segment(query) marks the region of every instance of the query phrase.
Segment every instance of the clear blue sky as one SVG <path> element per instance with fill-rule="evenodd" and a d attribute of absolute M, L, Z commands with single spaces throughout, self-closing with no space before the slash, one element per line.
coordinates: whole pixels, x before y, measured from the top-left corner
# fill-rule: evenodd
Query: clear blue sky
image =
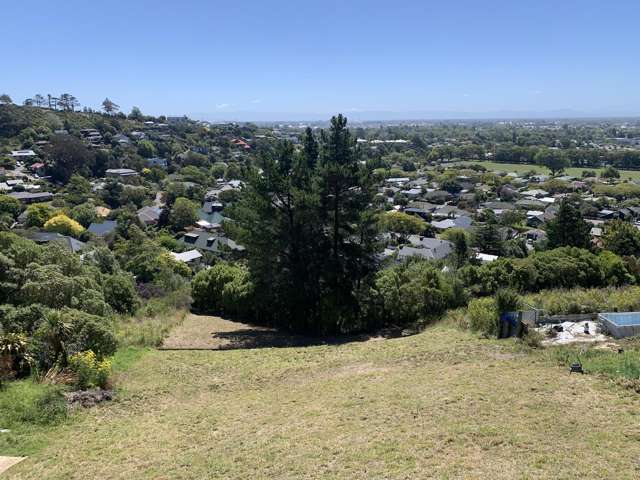
<path fill-rule="evenodd" d="M 324 0 L 320 2 L 267 0 L 222 1 L 112 0 L 105 2 L 79 1 L 21 0 L 2 2 L 0 89 L 19 101 L 34 94 L 71 92 L 85 105 L 97 107 L 107 95 L 127 111 L 134 105 L 152 114 L 206 114 L 219 118 L 326 114 L 341 111 L 355 116 L 363 112 L 433 112 L 443 114 L 515 111 L 538 112 L 568 109 L 595 114 L 640 114 L 640 34 L 638 30 L 640 0 L 462 0 L 432 1 Z"/>

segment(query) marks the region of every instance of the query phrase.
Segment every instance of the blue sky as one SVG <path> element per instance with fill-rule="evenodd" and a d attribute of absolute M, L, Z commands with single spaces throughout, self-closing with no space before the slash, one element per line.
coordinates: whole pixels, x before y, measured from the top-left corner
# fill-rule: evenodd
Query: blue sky
<path fill-rule="evenodd" d="M 637 25 L 640 12 L 639 0 L 548 0 L 349 1 L 223 1 L 111 0 L 107 2 L 24 0 L 3 2 L 0 89 L 19 101 L 36 93 L 73 93 L 82 103 L 96 108 L 107 95 L 127 111 L 135 104 L 147 113 L 184 114 L 224 119 L 280 119 L 325 116 L 339 111 L 355 117 L 394 115 L 413 117 L 476 115 L 499 112 L 551 112 L 566 110 L 589 114 L 640 114 L 640 38 Z"/>

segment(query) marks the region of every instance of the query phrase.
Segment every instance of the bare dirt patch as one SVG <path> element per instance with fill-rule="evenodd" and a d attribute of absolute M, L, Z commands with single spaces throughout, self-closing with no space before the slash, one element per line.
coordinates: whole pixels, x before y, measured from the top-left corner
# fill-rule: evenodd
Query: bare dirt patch
<path fill-rule="evenodd" d="M 0 474 L 4 472 L 13 466 L 17 464 L 26 458 L 27 457 L 14 457 L 0 456 Z"/>
<path fill-rule="evenodd" d="M 314 343 L 313 339 L 307 337 L 285 333 L 272 328 L 263 327 L 224 319 L 216 316 L 189 314 L 180 326 L 176 327 L 165 340 L 160 348 L 162 350 L 221 350 L 301 346 L 308 345 Z"/>

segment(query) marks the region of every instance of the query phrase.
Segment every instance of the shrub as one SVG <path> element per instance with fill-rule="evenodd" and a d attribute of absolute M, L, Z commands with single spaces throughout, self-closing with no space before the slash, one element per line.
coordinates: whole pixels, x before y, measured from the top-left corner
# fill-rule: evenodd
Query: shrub
<path fill-rule="evenodd" d="M 103 283 L 103 291 L 106 302 L 116 311 L 120 313 L 125 313 L 132 314 L 136 309 L 138 305 L 138 297 L 135 289 L 133 280 L 130 275 L 122 274 L 107 275 Z"/>
<path fill-rule="evenodd" d="M 396 233 L 405 236 L 411 234 L 420 234 L 424 232 L 427 226 L 426 222 L 420 218 L 402 212 L 392 211 L 383 214 L 380 220 L 380 226 L 383 230 Z"/>
<path fill-rule="evenodd" d="M 517 292 L 511 289 L 501 289 L 496 292 L 495 296 L 495 300 L 496 308 L 499 313 L 510 312 L 518 310 L 520 302 L 520 298 Z"/>
<path fill-rule="evenodd" d="M 0 197 L 0 213 L 5 213 L 9 215 L 14 218 L 17 217 L 21 210 L 21 206 L 20 201 L 8 195 L 1 194 Z"/>
<path fill-rule="evenodd" d="M 428 262 L 414 259 L 407 262 L 388 268 L 379 272 L 375 280 L 374 290 L 382 311 L 378 313 L 388 321 L 398 324 L 405 324 L 427 318 L 440 316 L 452 303 L 452 289 L 444 280 L 441 272 Z"/>
<path fill-rule="evenodd" d="M 69 368 L 76 374 L 76 387 L 82 390 L 97 387 L 102 388 L 106 388 L 111 372 L 111 362 L 107 359 L 98 360 L 93 351 L 89 351 L 79 352 L 73 355 L 69 359 Z"/>
<path fill-rule="evenodd" d="M 192 293 L 195 308 L 200 310 L 235 315 L 243 315 L 250 311 L 251 305 L 252 286 L 247 269 L 236 265 L 221 262 L 208 269 L 200 272 L 194 277 L 192 284 Z"/>
<path fill-rule="evenodd" d="M 86 228 L 92 223 L 96 221 L 97 217 L 94 204 L 88 203 L 83 203 L 72 208 L 70 213 L 73 219 Z"/>
<path fill-rule="evenodd" d="M 20 300 L 26 304 L 42 304 L 52 308 L 61 308 L 66 306 L 78 308 L 84 292 L 93 291 L 93 297 L 104 302 L 101 290 L 95 279 L 87 275 L 78 275 L 61 266 L 52 264 L 44 265 L 33 263 L 27 266 L 23 272 L 24 285 L 20 291 Z"/>
<path fill-rule="evenodd" d="M 52 217 L 54 213 L 53 209 L 49 206 L 45 204 L 35 204 L 28 207 L 26 213 L 26 225 L 29 227 L 43 227 L 46 222 Z"/>
<path fill-rule="evenodd" d="M 20 307 L 16 307 L 9 305 L 4 305 L 0 306 L 0 329 L 6 332 L 23 333 L 30 335 L 34 332 L 44 315 L 47 309 L 42 305 L 36 304 Z"/>
<path fill-rule="evenodd" d="M 469 328 L 473 331 L 478 332 L 488 337 L 497 335 L 498 327 L 498 314 L 495 300 L 492 298 L 479 298 L 471 301 L 468 306 L 467 312 Z"/>
<path fill-rule="evenodd" d="M 56 232 L 65 235 L 69 235 L 77 237 L 84 231 L 84 227 L 79 223 L 63 214 L 58 214 L 47 221 L 44 225 L 45 230 L 52 232 Z"/>
<path fill-rule="evenodd" d="M 605 248 L 618 255 L 629 256 L 638 256 L 640 253 L 640 230 L 630 223 L 617 220 L 607 225 L 605 235 L 603 239 Z"/>
<path fill-rule="evenodd" d="M 620 288 L 588 289 L 579 288 L 568 290 L 556 290 L 546 291 L 525 297 L 525 302 L 542 309 L 549 315 L 554 315 L 576 313 L 594 313 L 606 311 L 634 311 L 640 309 L 640 287 L 635 286 Z"/>
<path fill-rule="evenodd" d="M 91 350 L 100 358 L 111 355 L 115 352 L 117 345 L 113 330 L 110 325 L 105 325 L 105 319 L 77 310 L 69 309 L 64 309 L 62 314 L 63 322 L 70 324 L 70 332 L 67 347 L 67 353 L 72 354 L 83 351 Z"/>
<path fill-rule="evenodd" d="M 536 253 L 521 259 L 511 258 L 502 258 L 490 263 L 479 266 L 468 265 L 459 270 L 460 276 L 464 283 L 473 293 L 481 295 L 493 294 L 501 288 L 507 287 L 523 292 L 534 292 L 542 289 L 584 287 L 594 287 L 625 284 L 633 281 L 633 277 L 628 273 L 624 260 L 609 251 L 597 255 L 583 249 L 572 247 L 564 247 Z"/>
<path fill-rule="evenodd" d="M 523 334 L 522 340 L 523 344 L 530 348 L 540 348 L 542 344 L 543 336 L 539 331 L 532 329 L 528 329 L 524 335 Z"/>

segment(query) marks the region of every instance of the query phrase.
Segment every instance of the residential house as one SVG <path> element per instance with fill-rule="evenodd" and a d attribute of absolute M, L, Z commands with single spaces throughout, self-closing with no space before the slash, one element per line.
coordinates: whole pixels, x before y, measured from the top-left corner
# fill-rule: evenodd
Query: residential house
<path fill-rule="evenodd" d="M 531 198 L 526 198 L 519 200 L 515 202 L 515 207 L 530 210 L 544 210 L 547 204 L 537 199 L 529 197 Z"/>
<path fill-rule="evenodd" d="M 404 213 L 417 216 L 427 221 L 430 219 L 430 215 L 427 211 L 417 208 L 410 207 L 404 209 Z"/>
<path fill-rule="evenodd" d="M 161 208 L 154 206 L 146 206 L 141 208 L 137 212 L 137 216 L 141 223 L 148 226 L 151 225 L 156 225 L 159 221 L 162 210 Z"/>
<path fill-rule="evenodd" d="M 177 261 L 185 263 L 190 266 L 195 266 L 200 264 L 203 256 L 198 250 L 194 249 L 188 251 L 179 253 L 171 252 L 172 257 Z"/>
<path fill-rule="evenodd" d="M 90 143 L 94 145 L 101 144 L 103 139 L 102 136 L 98 130 L 89 128 L 90 129 L 81 129 L 80 132 L 83 138 Z"/>
<path fill-rule="evenodd" d="M 451 254 L 453 250 L 453 243 L 449 241 L 433 238 L 425 237 L 418 235 L 411 235 L 407 238 L 410 244 L 409 246 L 402 246 L 398 251 L 398 259 L 402 259 L 411 256 L 420 256 L 420 257 L 432 260 L 440 260 L 445 258 Z"/>
<path fill-rule="evenodd" d="M 466 212 L 460 209 L 453 205 L 445 205 L 437 208 L 433 210 L 433 218 L 454 218 L 466 214 Z"/>
<path fill-rule="evenodd" d="M 500 256 L 490 254 L 482 253 L 476 253 L 475 258 L 475 259 L 480 261 L 482 263 L 489 263 L 494 261 L 498 259 L 499 257 Z"/>
<path fill-rule="evenodd" d="M 130 144 L 131 140 L 125 135 L 121 133 L 120 133 L 113 136 L 112 139 L 115 142 L 122 145 L 126 145 Z"/>
<path fill-rule="evenodd" d="M 46 175 L 45 164 L 41 162 L 36 162 L 29 167 L 32 172 L 36 175 L 40 177 L 42 177 Z"/>
<path fill-rule="evenodd" d="M 521 195 L 527 197 L 532 197 L 539 198 L 544 197 L 549 195 L 549 192 L 546 191 L 541 189 L 532 189 L 521 192 Z"/>
<path fill-rule="evenodd" d="M 422 189 L 420 188 L 411 188 L 411 189 L 403 191 L 402 193 L 404 193 L 407 197 L 411 198 L 415 198 L 419 197 L 422 193 Z"/>
<path fill-rule="evenodd" d="M 134 170 L 126 168 L 115 168 L 113 169 L 107 169 L 105 172 L 106 177 L 117 178 L 122 178 L 136 176 L 139 174 Z"/>
<path fill-rule="evenodd" d="M 537 242 L 545 239 L 547 236 L 546 232 L 544 230 L 536 229 L 532 229 L 525 232 L 524 233 L 526 240 L 532 242 Z"/>
<path fill-rule="evenodd" d="M 390 178 L 387 178 L 385 181 L 386 184 L 389 185 L 401 187 L 402 186 L 410 181 L 410 178 L 406 177 L 394 177 Z"/>
<path fill-rule="evenodd" d="M 86 243 L 80 241 L 72 237 L 63 235 L 58 233 L 48 232 L 34 232 L 26 235 L 26 237 L 39 244 L 43 244 L 51 242 L 55 242 L 61 244 L 70 250 L 75 253 L 81 251 L 86 247 Z"/>
<path fill-rule="evenodd" d="M 167 169 L 168 167 L 168 163 L 166 158 L 154 157 L 153 158 L 147 159 L 147 165 L 150 167 L 158 167 L 163 169 Z"/>
<path fill-rule="evenodd" d="M 527 221 L 527 225 L 531 227 L 538 227 L 545 222 L 544 214 L 546 213 L 544 211 L 534 210 L 530 210 L 526 212 Z"/>
<path fill-rule="evenodd" d="M 91 233 L 97 236 L 102 238 L 106 237 L 114 232 L 117 226 L 117 221 L 111 220 L 107 220 L 101 223 L 91 223 L 87 230 Z"/>
<path fill-rule="evenodd" d="M 34 192 L 36 193 L 28 192 L 13 192 L 8 195 L 15 198 L 21 202 L 27 204 L 51 201 L 53 198 L 53 194 L 49 192 Z"/>
<path fill-rule="evenodd" d="M 617 212 L 613 210 L 607 209 L 601 209 L 598 213 L 598 218 L 600 218 L 606 220 L 612 220 L 616 218 L 617 218 Z"/>
<path fill-rule="evenodd" d="M 207 251 L 220 254 L 230 251 L 242 251 L 244 248 L 225 236 L 198 229 L 195 229 L 181 236 L 178 241 L 190 247 L 203 251 Z"/>
<path fill-rule="evenodd" d="M 431 225 L 438 230 L 442 231 L 450 228 L 454 228 L 469 229 L 472 224 L 472 219 L 467 216 L 460 216 L 455 218 L 448 218 L 444 220 L 432 222 Z"/>
<path fill-rule="evenodd" d="M 424 196 L 429 202 L 433 202 L 442 204 L 452 199 L 454 195 L 444 190 L 433 190 L 435 191 L 427 192 Z"/>
<path fill-rule="evenodd" d="M 11 151 L 11 157 L 15 159 L 29 159 L 37 156 L 37 155 L 34 151 L 29 149 L 24 149 L 26 150 L 21 150 Z"/>
<path fill-rule="evenodd" d="M 398 248 L 397 253 L 397 259 L 400 261 L 410 257 L 419 257 L 430 260 L 440 259 L 433 256 L 439 254 L 435 250 L 424 248 L 418 248 L 416 247 L 403 245 Z"/>
<path fill-rule="evenodd" d="M 547 175 L 537 174 L 539 175 L 534 175 L 530 177 L 530 181 L 536 183 L 543 183 L 549 180 L 551 177 Z"/>

